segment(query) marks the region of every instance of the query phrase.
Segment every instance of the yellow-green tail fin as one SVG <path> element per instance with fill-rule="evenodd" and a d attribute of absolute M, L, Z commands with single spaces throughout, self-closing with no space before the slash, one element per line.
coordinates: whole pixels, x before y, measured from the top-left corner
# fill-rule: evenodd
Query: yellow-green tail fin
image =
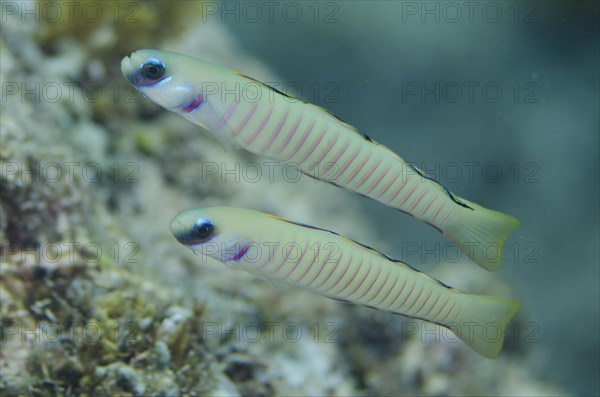
<path fill-rule="evenodd" d="M 521 305 L 515 300 L 491 296 L 463 295 L 461 298 L 463 306 L 459 315 L 455 321 L 445 325 L 457 335 L 464 342 L 476 351 L 486 357 L 491 358 L 496 358 L 502 347 L 506 328 L 508 324 L 514 316 L 520 309 Z"/>
<path fill-rule="evenodd" d="M 460 200 L 473 209 L 463 208 L 455 212 L 454 219 L 444 228 L 443 233 L 460 247 L 467 256 L 481 267 L 489 271 L 496 271 L 502 263 L 503 257 L 504 243 L 512 232 L 519 227 L 519 221 L 511 216 L 485 208 L 461 198 Z"/>

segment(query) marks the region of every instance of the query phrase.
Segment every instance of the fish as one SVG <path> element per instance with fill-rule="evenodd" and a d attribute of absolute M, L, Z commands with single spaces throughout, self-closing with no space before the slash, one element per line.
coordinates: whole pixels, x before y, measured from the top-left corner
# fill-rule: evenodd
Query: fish
<path fill-rule="evenodd" d="M 481 206 L 456 195 L 418 168 L 406 162 L 393 152 L 323 108 L 307 103 L 249 77 L 196 58 L 171 52 L 145 49 L 137 51 L 123 58 L 121 65 L 122 73 L 140 93 L 162 107 L 178 114 L 206 130 L 226 147 L 234 146 L 285 164 L 292 164 L 306 175 L 356 193 L 408 214 L 432 226 L 457 245 L 471 261 L 489 271 L 497 271 L 503 260 L 504 243 L 520 223 L 516 218 Z"/>
<path fill-rule="evenodd" d="M 369 307 L 437 324 L 448 329 L 469 346 L 485 357 L 495 358 L 501 350 L 507 325 L 520 309 L 520 304 L 515 300 L 492 296 L 465 294 L 419 271 L 407 264 L 390 258 L 369 247 L 331 231 L 283 219 L 276 216 L 248 209 L 225 207 L 212 207 L 182 211 L 170 221 L 170 231 L 179 243 L 189 248 L 206 262 L 215 260 L 230 267 L 270 281 L 277 286 L 303 288 L 332 299 Z"/>

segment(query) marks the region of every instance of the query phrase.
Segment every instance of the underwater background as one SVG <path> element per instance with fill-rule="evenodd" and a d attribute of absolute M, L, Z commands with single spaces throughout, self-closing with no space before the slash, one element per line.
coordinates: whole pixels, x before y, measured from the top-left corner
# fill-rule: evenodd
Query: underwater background
<path fill-rule="evenodd" d="M 599 4 L 593 1 L 473 2 L 399 1 L 202 2 L 198 1 L 94 1 L 64 2 L 2 1 L 0 11 L 0 135 L 1 338 L 0 389 L 3 395 L 432 395 L 598 395 L 600 366 L 599 177 L 599 69 Z M 205 131 L 137 94 L 119 72 L 121 58 L 142 47 L 186 53 L 239 71 L 327 109 L 420 168 L 460 196 L 518 218 L 522 225 L 506 243 L 504 264 L 492 274 L 464 260 L 436 230 L 401 213 L 250 154 L 222 146 Z M 406 262 L 465 292 L 514 297 L 524 306 L 507 332 L 504 349 L 496 360 L 487 360 L 459 343 L 414 320 L 326 299 L 306 291 L 286 290 L 215 263 L 205 263 L 178 244 L 168 231 L 169 220 L 182 209 L 217 205 L 247 207 L 339 232 Z"/>

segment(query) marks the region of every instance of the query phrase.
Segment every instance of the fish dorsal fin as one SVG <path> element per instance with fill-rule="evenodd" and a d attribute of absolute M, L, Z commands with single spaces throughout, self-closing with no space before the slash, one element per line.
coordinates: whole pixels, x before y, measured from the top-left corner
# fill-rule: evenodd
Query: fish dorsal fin
<path fill-rule="evenodd" d="M 350 238 L 343 236 L 336 232 L 326 229 L 321 228 L 314 226 L 289 220 L 272 215 L 271 216 L 275 219 L 289 223 L 298 226 L 311 229 L 320 231 L 332 234 L 342 239 L 378 255 L 389 261 L 396 263 L 401 263 L 406 265 L 412 268 L 413 267 L 401 261 L 393 259 L 373 248 Z M 414 270 L 418 270 L 413 268 Z"/>
<path fill-rule="evenodd" d="M 297 226 L 320 231 L 332 234 L 348 242 L 379 256 L 384 259 L 393 263 L 405 266 L 417 272 L 423 276 L 433 280 L 437 282 L 441 285 L 447 288 L 451 289 L 452 287 L 434 278 L 427 275 L 416 268 L 405 262 L 392 258 L 381 252 L 369 246 L 347 237 L 343 236 L 336 232 L 329 230 L 297 222 L 292 221 L 272 215 L 270 215 L 272 218 L 289 223 Z"/>
<path fill-rule="evenodd" d="M 364 139 L 372 143 L 376 142 L 366 134 L 362 132 L 355 127 L 349 124 L 342 119 L 338 116 L 326 109 L 322 107 L 310 103 L 306 103 L 321 112 L 332 118 L 336 122 L 346 128 L 359 135 Z"/>
<path fill-rule="evenodd" d="M 298 100 L 304 103 L 308 103 L 303 100 L 287 93 L 279 90 L 267 84 L 253 78 L 242 73 L 238 72 L 234 72 L 237 76 L 241 77 L 250 81 L 279 94 L 291 99 Z"/>
<path fill-rule="evenodd" d="M 457 204 L 463 207 L 472 210 L 474 209 L 465 203 L 452 194 L 449 190 L 438 181 L 432 177 L 427 175 L 426 173 L 419 168 L 412 164 L 408 164 L 410 167 L 422 177 L 429 180 L 433 182 L 442 188 L 448 197 Z"/>
<path fill-rule="evenodd" d="M 273 215 L 270 215 L 272 218 L 291 224 L 305 228 L 322 231 L 325 232 L 338 236 L 341 238 L 346 238 L 333 231 L 306 224 L 289 220 Z"/>
<path fill-rule="evenodd" d="M 306 104 L 325 114 L 331 118 L 343 127 L 357 134 L 367 141 L 371 143 L 377 144 L 373 139 L 366 134 L 359 130 L 355 127 L 349 124 L 339 117 L 330 111 L 322 107 L 309 103 Z"/>
<path fill-rule="evenodd" d="M 299 101 L 325 114 L 344 127 L 354 132 L 359 135 L 364 139 L 372 143 L 376 143 L 368 135 L 360 131 L 355 127 L 349 124 L 343 120 L 338 116 L 326 109 L 317 105 L 307 102 L 302 99 L 289 94 L 285 92 L 279 90 L 269 85 L 244 74 L 239 72 L 234 72 L 237 76 L 241 77 L 281 95 L 291 99 Z"/>

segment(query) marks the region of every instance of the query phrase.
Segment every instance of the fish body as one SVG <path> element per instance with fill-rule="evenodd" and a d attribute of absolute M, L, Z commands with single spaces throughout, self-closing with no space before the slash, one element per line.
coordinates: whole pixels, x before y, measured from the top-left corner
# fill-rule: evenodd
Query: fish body
<path fill-rule="evenodd" d="M 497 297 L 465 294 L 432 278 L 404 263 L 393 260 L 370 248 L 330 231 L 296 223 L 263 213 L 237 208 L 217 207 L 184 211 L 173 219 L 170 226 L 171 231 L 178 241 L 204 258 L 210 257 L 237 270 L 242 270 L 281 285 L 289 285 L 310 290 L 326 297 L 362 305 L 419 319 L 447 327 L 466 343 L 484 356 L 492 358 L 499 354 L 507 324 L 521 306 L 516 301 Z"/>
<path fill-rule="evenodd" d="M 415 167 L 407 163 L 390 150 L 323 109 L 287 95 L 248 77 L 201 60 L 175 53 L 153 50 L 140 50 L 122 60 L 122 72 L 140 92 L 161 106 L 182 116 L 212 133 L 218 140 L 283 163 L 291 163 L 307 175 L 357 193 L 409 214 L 435 227 L 459 246 L 469 258 L 487 270 L 496 270 L 503 260 L 503 245 L 510 234 L 519 224 L 515 218 L 482 207 L 457 196 Z"/>

